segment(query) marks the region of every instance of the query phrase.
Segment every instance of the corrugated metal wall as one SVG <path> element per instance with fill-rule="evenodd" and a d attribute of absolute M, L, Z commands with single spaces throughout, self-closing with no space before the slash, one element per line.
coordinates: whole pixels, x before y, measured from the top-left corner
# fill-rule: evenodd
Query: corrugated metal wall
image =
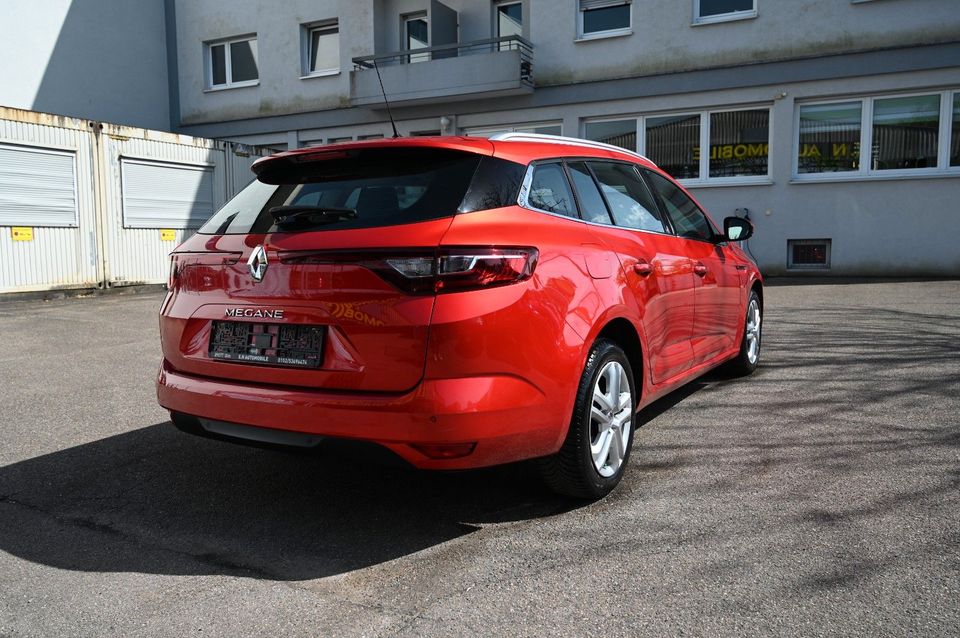
<path fill-rule="evenodd" d="M 32 240 L 15 241 L 13 227 L 0 227 L 0 292 L 42 290 L 96 285 L 101 280 L 98 264 L 96 229 L 97 219 L 94 182 L 94 141 L 86 121 L 0 108 L 0 144 L 27 150 L 52 149 L 70 154 L 74 162 L 76 220 L 73 225 L 45 226 L 38 224 L 32 226 Z M 26 114 L 10 119 L 10 114 Z M 40 212 L 38 221 L 45 216 Z"/>
<path fill-rule="evenodd" d="M 59 226 L 43 225 L 51 216 L 38 207 L 37 215 L 32 221 L 20 211 L 6 216 L 30 230 L 26 234 L 4 219 L 3 198 L 0 193 L 0 293 L 166 282 L 169 253 L 202 223 L 198 211 L 215 210 L 252 180 L 250 166 L 261 154 L 254 149 L 237 144 L 0 107 L 0 148 L 63 152 L 73 158 L 77 213 L 73 222 L 58 221 Z M 143 217 L 124 219 L 124 163 L 141 166 L 153 164 L 164 169 L 211 170 L 196 181 L 206 192 L 194 194 L 195 202 L 164 202 L 165 195 L 188 182 L 156 183 L 155 194 L 160 206 L 190 208 L 191 214 L 167 224 L 162 219 L 144 222 Z M 30 184 L 24 174 L 11 174 L 9 178 Z M 61 170 L 58 179 L 69 179 L 67 170 Z M 66 219 L 62 210 L 56 219 Z M 62 193 L 65 185 L 56 184 Z"/>

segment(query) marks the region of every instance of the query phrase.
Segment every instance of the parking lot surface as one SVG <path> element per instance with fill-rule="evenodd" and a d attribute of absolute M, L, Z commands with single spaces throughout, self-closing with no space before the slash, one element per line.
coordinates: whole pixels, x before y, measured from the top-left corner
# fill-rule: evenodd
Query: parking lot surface
<path fill-rule="evenodd" d="M 646 409 L 626 478 L 610 498 L 588 505 L 567 502 L 544 490 L 528 465 L 453 474 L 418 473 L 373 450 L 334 443 L 312 458 L 243 447 L 181 435 L 155 403 L 153 381 L 159 358 L 156 293 L 0 304 L 0 636 L 110 635 L 517 635 L 959 635 L 960 615 L 960 281 L 769 286 L 761 368 L 746 380 L 712 374 Z"/>

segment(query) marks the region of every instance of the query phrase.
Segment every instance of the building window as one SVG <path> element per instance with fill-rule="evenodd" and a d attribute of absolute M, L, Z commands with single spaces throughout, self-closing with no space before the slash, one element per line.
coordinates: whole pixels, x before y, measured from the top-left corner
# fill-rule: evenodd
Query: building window
<path fill-rule="evenodd" d="M 585 138 L 590 140 L 617 146 L 630 150 L 635 150 L 637 145 L 637 119 L 603 121 L 593 121 L 585 123 Z"/>
<path fill-rule="evenodd" d="M 797 179 L 829 179 L 891 176 L 907 176 L 918 173 L 956 173 L 955 167 L 960 166 L 960 106 L 955 92 L 946 92 L 901 96 L 868 97 L 851 101 L 801 104 L 797 106 L 797 136 L 795 140 L 795 156 L 794 174 Z"/>
<path fill-rule="evenodd" d="M 426 14 L 421 13 L 403 16 L 404 45 L 406 51 L 412 51 L 429 47 L 429 26 Z M 406 62 L 411 63 L 430 61 L 430 53 L 420 53 L 406 56 Z"/>
<path fill-rule="evenodd" d="M 463 134 L 468 136 L 483 137 L 490 137 L 497 134 L 513 132 L 524 133 L 529 133 L 549 135 L 562 135 L 562 128 L 560 123 L 543 123 L 541 124 L 533 124 L 510 126 L 474 128 L 464 129 Z"/>
<path fill-rule="evenodd" d="M 953 98 L 952 121 L 952 129 L 950 153 L 950 166 L 960 166 L 960 93 L 956 93 Z"/>
<path fill-rule="evenodd" d="M 828 270 L 830 266 L 831 239 L 795 239 L 787 241 L 787 268 L 793 270 Z"/>
<path fill-rule="evenodd" d="M 644 154 L 666 172 L 677 179 L 698 182 L 702 185 L 714 181 L 769 182 L 769 108 L 747 109 L 749 110 L 707 112 L 650 116 L 612 121 L 585 122 L 584 138 L 611 143 Z M 709 153 L 700 153 L 703 147 L 709 148 Z M 641 137 L 637 139 L 638 124 Z"/>
<path fill-rule="evenodd" d="M 500 38 L 514 36 L 523 36 L 523 29 L 522 2 L 507 1 L 495 3 L 495 30 L 494 37 Z M 504 50 L 508 49 L 510 43 L 501 43 L 501 49 Z"/>
<path fill-rule="evenodd" d="M 756 0 L 694 0 L 694 24 L 701 24 L 753 18 L 757 16 Z"/>
<path fill-rule="evenodd" d="M 337 19 L 323 22 L 304 25 L 301 30 L 302 36 L 302 77 L 334 75 L 340 72 L 340 41 L 338 24 Z"/>
<path fill-rule="evenodd" d="M 229 40 L 209 43 L 206 44 L 208 75 L 207 80 L 208 88 L 224 88 L 256 85 L 259 79 L 257 39 L 254 35 Z"/>
<path fill-rule="evenodd" d="M 645 117 L 645 146 L 649 155 L 657 158 L 656 162 L 660 168 L 677 179 L 698 179 L 700 174 L 700 114 Z"/>
<path fill-rule="evenodd" d="M 873 138 L 871 163 L 874 170 L 887 170 L 937 167 L 940 106 L 940 95 L 919 96 L 876 99 L 873 106 Z"/>
<path fill-rule="evenodd" d="M 709 174 L 710 178 L 721 177 L 760 175 L 768 175 L 769 136 L 769 109 L 757 109 L 755 110 L 731 111 L 710 114 L 710 145 Z"/>
<path fill-rule="evenodd" d="M 578 0 L 578 39 L 586 39 L 629 34 L 631 30 L 631 0 Z"/>
<path fill-rule="evenodd" d="M 828 104 L 803 105 L 799 106 L 799 132 L 798 173 L 826 173 L 847 172 L 859 170 L 860 162 L 860 151 L 862 106 L 861 102 L 844 102 Z"/>

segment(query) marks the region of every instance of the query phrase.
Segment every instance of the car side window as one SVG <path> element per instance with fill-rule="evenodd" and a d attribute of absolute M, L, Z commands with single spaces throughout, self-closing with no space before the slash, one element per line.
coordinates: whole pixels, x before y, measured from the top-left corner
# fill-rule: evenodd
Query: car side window
<path fill-rule="evenodd" d="M 612 224 L 606 205 L 597 185 L 584 162 L 569 162 L 567 166 L 569 170 L 575 191 L 578 196 L 583 219 L 590 222 L 608 225 Z"/>
<path fill-rule="evenodd" d="M 529 205 L 541 210 L 577 218 L 577 212 L 572 193 L 564 171 L 562 165 L 558 163 L 537 164 L 534 169 L 529 191 L 526 198 Z"/>
<path fill-rule="evenodd" d="M 666 226 L 660 218 L 661 214 L 654 197 L 633 166 L 624 163 L 610 162 L 589 162 L 590 166 L 596 176 L 616 224 L 623 227 L 662 233 L 666 231 Z"/>
<path fill-rule="evenodd" d="M 707 241 L 712 241 L 714 237 L 714 231 L 711 224 L 701 209 L 677 186 L 667 179 L 658 174 L 651 171 L 645 171 L 645 173 L 659 195 L 678 235 L 682 237 Z"/>

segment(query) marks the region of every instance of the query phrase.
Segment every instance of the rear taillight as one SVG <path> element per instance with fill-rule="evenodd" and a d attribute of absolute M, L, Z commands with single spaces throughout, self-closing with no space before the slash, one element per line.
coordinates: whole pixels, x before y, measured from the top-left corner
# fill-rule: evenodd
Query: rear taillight
<path fill-rule="evenodd" d="M 242 253 L 211 252 L 197 253 L 171 253 L 167 286 L 168 290 L 172 290 L 182 283 L 183 278 L 188 269 L 199 266 L 216 267 L 235 264 L 239 259 Z"/>
<path fill-rule="evenodd" d="M 533 275 L 539 252 L 534 248 L 522 247 L 518 248 L 466 248 L 442 249 L 433 255 L 389 257 L 382 260 L 384 267 L 372 269 L 398 287 L 409 292 L 420 293 L 428 292 L 443 293 L 479 289 L 512 284 L 528 279 Z"/>
<path fill-rule="evenodd" d="M 537 248 L 527 247 L 457 247 L 432 250 L 406 250 L 384 254 L 380 251 L 359 253 L 335 252 L 286 253 L 280 255 L 281 263 L 349 263 L 368 268 L 399 289 L 412 294 L 430 294 L 465 291 L 514 284 L 528 279 L 533 275 L 539 255 Z"/>

